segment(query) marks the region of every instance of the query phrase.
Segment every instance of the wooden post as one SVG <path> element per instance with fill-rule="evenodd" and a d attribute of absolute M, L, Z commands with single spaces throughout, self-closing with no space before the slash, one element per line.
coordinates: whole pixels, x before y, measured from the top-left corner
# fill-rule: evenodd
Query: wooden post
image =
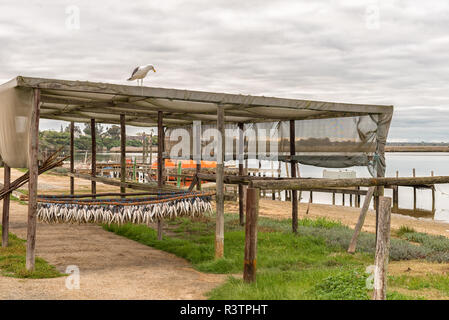
<path fill-rule="evenodd" d="M 298 203 L 297 190 L 292 190 L 291 196 L 292 202 L 292 231 L 297 234 L 298 224 Z M 294 156 L 296 154 L 295 145 L 295 120 L 290 120 L 290 155 Z M 296 178 L 296 161 L 291 160 L 291 174 L 292 178 Z"/>
<path fill-rule="evenodd" d="M 91 150 L 92 154 L 91 159 L 92 157 L 91 164 L 91 175 L 92 177 L 96 177 L 96 123 L 95 119 L 91 119 Z M 96 183 L 95 181 L 91 181 L 91 192 L 94 196 L 96 193 Z M 92 197 L 95 198 L 95 196 Z"/>
<path fill-rule="evenodd" d="M 35 265 L 35 251 L 36 229 L 37 199 L 38 177 L 38 152 L 40 105 L 40 89 L 34 89 L 34 90 L 30 123 L 28 159 L 29 173 L 29 178 L 28 189 L 29 193 L 28 198 L 28 219 L 27 232 L 26 255 L 26 269 L 29 271 L 34 271 Z"/>
<path fill-rule="evenodd" d="M 368 191 L 365 197 L 358 221 L 355 227 L 354 233 L 348 249 L 348 253 L 354 253 L 356 249 L 357 240 L 363 226 L 367 212 L 368 212 L 369 206 L 375 190 L 375 187 L 369 187 Z"/>
<path fill-rule="evenodd" d="M 332 195 L 332 205 L 335 205 L 335 192 L 333 192 Z"/>
<path fill-rule="evenodd" d="M 121 134 L 120 147 L 120 181 L 123 183 L 127 182 L 126 181 L 127 164 L 126 163 L 126 119 L 124 114 L 120 114 L 120 130 Z M 126 189 L 124 186 L 120 186 L 120 191 L 122 194 L 126 193 Z"/>
<path fill-rule="evenodd" d="M 238 165 L 239 172 L 239 176 L 243 176 L 244 174 L 244 166 L 243 162 L 244 158 L 244 133 L 243 135 L 244 124 L 242 123 L 238 123 L 239 135 L 239 143 L 238 147 L 239 161 L 239 167 Z M 245 225 L 244 224 L 244 191 L 243 184 L 239 182 L 238 186 L 239 204 L 239 221 L 241 226 Z"/>
<path fill-rule="evenodd" d="M 9 193 L 4 196 L 3 201 L 2 227 L 2 247 L 8 247 L 9 243 L 9 220 L 10 198 L 10 193 Z M 10 187 L 10 180 L 11 182 L 10 175 L 10 168 L 4 161 L 4 188 L 6 189 Z"/>
<path fill-rule="evenodd" d="M 374 284 L 374 289 L 373 300 L 386 300 L 387 284 L 387 270 L 389 258 L 390 242 L 390 230 L 391 208 L 391 198 L 381 196 L 379 199 L 379 222 L 376 245 L 375 261 Z"/>
<path fill-rule="evenodd" d="M 416 206 L 417 202 L 417 190 L 415 186 L 413 186 L 413 207 L 416 212 L 417 204 Z M 413 170 L 413 177 L 416 177 L 416 171 L 414 167 Z"/>
<path fill-rule="evenodd" d="M 260 191 L 255 188 L 247 188 L 246 214 L 245 237 L 244 267 L 244 273 L 243 278 L 245 282 L 250 283 L 256 281 L 256 271 L 257 249 L 257 222 L 259 207 L 259 195 Z"/>
<path fill-rule="evenodd" d="M 360 194 L 357 194 L 356 198 L 355 196 L 356 206 L 358 208 L 360 207 L 360 203 L 361 197 L 360 199 Z M 359 192 L 360 190 L 360 186 L 357 186 L 356 188 Z"/>
<path fill-rule="evenodd" d="M 73 173 L 74 173 L 74 129 L 75 125 L 73 121 L 71 121 L 70 124 L 70 172 Z M 74 187 L 74 177 L 71 176 L 70 179 L 70 194 L 73 195 L 74 195 L 75 192 Z"/>
<path fill-rule="evenodd" d="M 164 146 L 164 142 L 165 136 L 164 138 L 163 117 L 163 113 L 162 111 L 158 111 L 158 161 L 157 165 L 158 173 L 158 187 L 160 191 L 164 184 L 164 161 L 163 156 Z M 162 220 L 158 218 L 158 223 L 157 227 L 158 231 L 158 240 L 162 240 Z"/>
<path fill-rule="evenodd" d="M 225 146 L 224 139 L 225 135 L 224 116 L 224 108 L 221 106 L 217 106 L 217 129 L 220 136 L 219 137 L 217 154 L 216 177 L 216 224 L 215 247 L 215 258 L 222 258 L 224 254 L 224 180 L 224 158 Z"/>
<path fill-rule="evenodd" d="M 398 193 L 399 195 L 398 190 L 399 186 L 395 185 L 392 186 L 393 196 L 393 210 L 397 210 L 399 208 L 398 205 Z"/>
<path fill-rule="evenodd" d="M 342 205 L 345 206 L 345 195 L 342 191 Z"/>
<path fill-rule="evenodd" d="M 434 214 L 436 209 L 435 204 L 435 185 L 432 185 L 432 190 L 431 188 L 432 196 L 432 211 Z M 432 178 L 434 176 L 434 172 L 432 169 L 431 174 Z"/>

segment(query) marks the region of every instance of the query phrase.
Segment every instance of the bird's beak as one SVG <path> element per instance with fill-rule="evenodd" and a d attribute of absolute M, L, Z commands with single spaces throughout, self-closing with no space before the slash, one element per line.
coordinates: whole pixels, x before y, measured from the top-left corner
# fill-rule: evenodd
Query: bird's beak
<path fill-rule="evenodd" d="M 155 68 L 153 68 L 153 71 L 156 72 Z"/>

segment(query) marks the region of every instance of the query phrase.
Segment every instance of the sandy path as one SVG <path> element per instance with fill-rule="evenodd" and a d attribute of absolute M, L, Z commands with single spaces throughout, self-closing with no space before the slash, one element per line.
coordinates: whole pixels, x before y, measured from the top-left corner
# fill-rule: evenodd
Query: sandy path
<path fill-rule="evenodd" d="M 160 251 L 106 231 L 96 225 L 48 225 L 39 223 L 37 230 L 36 254 L 58 268 L 63 273 L 68 265 L 77 265 L 80 270 L 80 290 L 70 290 L 65 287 L 66 277 L 51 279 L 18 279 L 0 276 L 0 299 L 205 299 L 204 294 L 224 281 L 225 276 L 201 273 L 193 269 L 188 262 L 171 254 Z M 27 207 L 12 201 L 11 206 L 10 224 L 11 232 L 22 238 L 26 238 L 26 225 Z M 68 178 L 42 175 L 39 181 L 44 185 L 48 184 L 68 191 Z M 90 182 L 77 179 L 79 185 L 89 188 Z M 111 190 L 111 187 L 99 184 L 99 191 Z M 21 173 L 13 170 L 13 176 L 17 176 Z"/>

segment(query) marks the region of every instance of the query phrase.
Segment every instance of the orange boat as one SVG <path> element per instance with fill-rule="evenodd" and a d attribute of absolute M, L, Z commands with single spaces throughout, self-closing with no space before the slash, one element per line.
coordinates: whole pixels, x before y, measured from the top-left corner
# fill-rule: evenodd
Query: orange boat
<path fill-rule="evenodd" d="M 173 169 L 177 168 L 179 161 L 181 164 L 181 168 L 184 169 L 195 169 L 196 167 L 196 161 L 192 160 L 179 160 L 165 159 L 165 168 L 173 168 Z M 216 162 L 214 161 L 201 161 L 201 168 L 216 168 Z M 189 185 L 192 179 L 191 177 L 185 177 L 184 179 L 180 179 L 182 180 L 181 185 L 186 186 L 184 185 Z M 171 181 L 177 181 L 177 177 L 175 176 L 168 176 L 168 180 Z M 157 168 L 157 161 L 156 161 L 152 163 L 151 168 L 156 170 Z"/>
<path fill-rule="evenodd" d="M 182 169 L 187 168 L 196 168 L 196 161 L 192 160 L 177 160 L 165 159 L 165 168 L 176 168 L 179 162 L 181 162 L 181 167 Z M 201 161 L 201 167 L 204 168 L 216 168 L 216 162 L 214 161 Z M 157 169 L 157 161 L 155 161 L 154 163 L 153 161 L 151 168 L 153 169 Z"/>

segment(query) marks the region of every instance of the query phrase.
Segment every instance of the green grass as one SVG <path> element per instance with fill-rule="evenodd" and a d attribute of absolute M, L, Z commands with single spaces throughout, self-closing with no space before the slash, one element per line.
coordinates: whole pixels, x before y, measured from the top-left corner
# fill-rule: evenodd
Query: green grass
<path fill-rule="evenodd" d="M 349 299 L 354 300 L 369 299 L 372 292 L 366 285 L 369 274 L 365 273 L 366 267 L 373 264 L 374 242 L 374 235 L 362 233 L 359 239 L 358 252 L 353 255 L 345 253 L 352 235 L 352 230 L 338 222 L 321 219 L 314 220 L 304 219 L 299 221 L 298 235 L 291 234 L 291 220 L 277 220 L 266 218 L 258 218 L 258 238 L 257 281 L 251 284 L 246 284 L 232 274 L 241 274 L 243 267 L 244 239 L 244 228 L 240 226 L 236 215 L 225 214 L 225 250 L 223 259 L 214 260 L 214 243 L 215 221 L 214 216 L 197 219 L 180 218 L 165 222 L 168 229 L 162 241 L 158 241 L 156 231 L 143 225 L 103 225 L 105 229 L 158 249 L 173 253 L 190 261 L 197 270 L 210 273 L 230 274 L 226 282 L 208 293 L 209 299 Z M 405 239 L 391 239 L 391 260 L 424 259 L 436 252 L 440 252 L 446 247 L 412 243 Z M 398 288 L 408 289 L 405 279 L 401 284 L 396 278 L 392 278 L 393 288 L 388 291 L 387 298 L 395 300 L 422 299 L 421 295 L 417 294 L 412 296 L 397 292 Z M 443 281 L 437 285 L 439 277 L 428 285 L 432 287 L 444 286 Z"/>
<path fill-rule="evenodd" d="M 57 271 L 55 267 L 49 264 L 44 260 L 36 256 L 35 265 L 35 270 L 32 272 L 26 270 L 25 265 L 26 250 L 25 241 L 10 233 L 9 236 L 9 246 L 5 248 L 0 247 L 0 271 L 2 275 L 11 277 L 22 278 L 34 278 L 34 279 L 59 277 L 65 275 Z M 0 232 L 0 240 L 1 238 L 1 230 Z"/>

